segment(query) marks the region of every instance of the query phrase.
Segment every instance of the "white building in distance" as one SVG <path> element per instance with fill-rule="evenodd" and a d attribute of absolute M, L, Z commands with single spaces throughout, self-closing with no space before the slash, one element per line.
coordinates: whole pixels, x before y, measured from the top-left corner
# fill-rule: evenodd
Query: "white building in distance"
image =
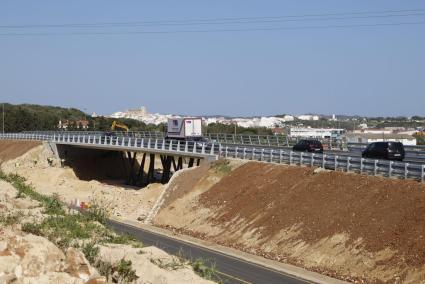
<path fill-rule="evenodd" d="M 305 128 L 295 127 L 291 127 L 290 130 L 289 134 L 291 137 L 310 138 L 336 138 L 340 137 L 345 133 L 345 129 L 327 128 L 311 128 L 309 127 Z"/>
<path fill-rule="evenodd" d="M 389 133 L 390 134 L 383 133 L 381 132 L 380 134 L 372 133 L 350 133 L 346 134 L 347 142 L 348 143 L 368 143 L 388 141 L 395 142 L 400 142 L 404 144 L 405 145 L 416 145 L 417 142 L 415 137 L 414 137 L 410 135 Z"/>
<path fill-rule="evenodd" d="M 317 115 L 301 115 L 297 117 L 300 120 L 312 121 L 316 121 L 319 120 L 319 116 Z"/>

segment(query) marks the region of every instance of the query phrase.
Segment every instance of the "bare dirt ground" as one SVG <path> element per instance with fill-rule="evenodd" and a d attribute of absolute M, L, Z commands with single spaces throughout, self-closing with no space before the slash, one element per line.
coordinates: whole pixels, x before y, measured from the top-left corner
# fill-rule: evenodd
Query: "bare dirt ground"
<path fill-rule="evenodd" d="M 33 200 L 27 196 L 19 196 L 17 190 L 10 184 L 0 179 L 0 283 L 29 283 L 46 284 L 50 283 L 73 284 L 91 284 L 95 283 L 104 284 L 117 282 L 100 276 L 98 271 L 87 260 L 81 250 L 70 247 L 61 249 L 44 237 L 31 234 L 22 231 L 22 223 L 40 222 L 48 216 L 43 213 L 43 209 L 38 202 Z M 111 265 L 117 263 L 122 259 L 130 260 L 135 273 L 139 278 L 130 283 L 144 284 L 157 283 L 165 284 L 194 283 L 206 284 L 214 282 L 202 278 L 196 274 L 188 264 L 179 258 L 170 255 L 155 247 L 135 247 L 131 245 L 106 243 L 99 246 L 99 259 Z M 17 218 L 8 222 L 7 218 Z M 119 283 L 128 283 L 124 281 Z"/>
<path fill-rule="evenodd" d="M 40 192 L 47 195 L 58 194 L 61 199 L 68 203 L 77 201 L 89 204 L 97 204 L 107 208 L 112 215 L 120 218 L 136 220 L 138 219 L 143 220 L 163 190 L 163 184 L 151 184 L 144 188 L 130 187 L 116 181 L 80 180 L 72 168 L 66 167 L 60 167 L 60 161 L 54 161 L 53 166 L 50 166 L 47 161 L 47 157 L 52 157 L 52 153 L 47 146 L 34 144 L 32 150 L 28 145 L 18 143 L 17 145 L 11 146 L 10 151 L 15 151 L 20 154 L 26 150 L 29 151 L 14 160 L 15 154 L 8 154 L 9 160 L 2 163 L 1 169 L 7 173 L 16 173 L 26 178 Z"/>
<path fill-rule="evenodd" d="M 187 171 L 173 180 L 171 190 L 162 208 L 154 220 L 154 224 L 269 258 L 298 265 L 352 282 L 425 283 L 425 185 L 417 182 L 365 176 L 336 172 L 316 172 L 311 168 L 294 167 L 254 162 L 238 165 L 220 162 L 210 168 L 202 167 Z"/>
<path fill-rule="evenodd" d="M 0 143 L 0 163 L 1 165 L 2 161 L 6 161 L 14 159 L 22 155 L 28 151 L 29 150 L 41 144 L 40 142 L 30 141 L 17 141 L 1 140 Z"/>

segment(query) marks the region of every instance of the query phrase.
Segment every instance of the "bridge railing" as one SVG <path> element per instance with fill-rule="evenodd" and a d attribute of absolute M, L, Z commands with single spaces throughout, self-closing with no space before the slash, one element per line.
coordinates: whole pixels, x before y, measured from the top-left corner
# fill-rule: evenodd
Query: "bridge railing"
<path fill-rule="evenodd" d="M 288 147 L 293 145 L 301 139 L 306 139 L 308 138 L 296 137 L 290 137 L 286 135 L 278 134 L 280 135 L 262 135 L 240 134 L 210 133 L 207 133 L 203 135 L 211 142 L 226 144 L 236 144 L 250 146 L 263 146 Z M 84 135 L 104 135 L 107 133 L 112 133 L 116 136 L 134 137 L 143 138 L 141 137 L 161 139 L 161 138 L 165 138 L 165 133 L 154 131 L 131 131 L 127 132 L 119 131 L 70 131 L 32 131 L 30 132 L 21 132 L 29 134 L 33 133 L 49 135 L 57 134 Z M 337 149 L 351 149 L 359 151 L 363 150 L 368 144 L 366 143 L 346 143 L 340 139 L 330 138 L 318 139 L 326 146 L 332 145 L 328 148 Z M 405 145 L 405 150 L 409 152 L 423 152 L 425 155 L 425 145 Z"/>
<path fill-rule="evenodd" d="M 234 158 L 268 162 L 292 165 L 319 167 L 330 170 L 350 172 L 377 176 L 394 177 L 406 179 L 414 179 L 425 182 L 425 164 L 399 162 L 393 161 L 368 159 L 355 156 L 342 156 L 335 154 L 327 154 L 299 152 L 288 150 L 265 149 L 260 147 L 256 148 L 245 147 L 225 146 L 219 146 L 215 146 L 216 148 L 213 152 L 224 158 Z"/>
<path fill-rule="evenodd" d="M 364 159 L 360 157 L 345 155 L 296 152 L 290 150 L 256 147 L 242 147 L 235 145 L 224 145 L 220 143 L 211 143 L 188 141 L 168 140 L 164 139 L 128 137 L 122 136 L 88 135 L 56 134 L 18 133 L 8 133 L 6 134 L 0 134 L 0 139 L 27 140 L 49 141 L 66 144 L 77 144 L 87 146 L 96 146 L 113 147 L 125 150 L 136 150 L 151 149 L 162 152 L 165 154 L 184 154 L 189 156 L 208 157 L 218 157 L 242 159 L 303 166 L 321 167 L 325 169 L 350 172 L 355 172 L 363 174 L 415 179 L 424 182 L 425 178 L 425 164 L 409 163 L 381 160 Z"/>

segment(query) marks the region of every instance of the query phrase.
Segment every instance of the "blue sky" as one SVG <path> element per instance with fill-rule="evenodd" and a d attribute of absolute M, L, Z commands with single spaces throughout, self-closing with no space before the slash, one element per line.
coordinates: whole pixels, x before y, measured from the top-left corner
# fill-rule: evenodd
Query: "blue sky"
<path fill-rule="evenodd" d="M 421 1 L 340 1 L 259 1 L 242 0 L 210 1 L 203 0 L 155 1 L 32 1 L 2 0 L 0 4 L 0 56 L 0 101 L 15 103 L 34 103 L 67 106 L 105 114 L 145 105 L 151 112 L 203 115 L 219 114 L 230 115 L 269 115 L 285 113 L 298 114 L 305 113 L 379 115 L 425 115 L 425 24 L 326 28 L 316 28 L 322 26 L 425 22 L 425 3 Z M 353 19 L 342 16 L 336 20 L 313 21 L 298 17 L 299 21 L 229 25 L 201 25 L 183 26 L 179 25 L 144 27 L 68 28 L 10 28 L 15 25 L 76 24 L 204 19 L 297 16 L 301 15 L 420 9 L 409 16 Z M 181 33 L 176 31 L 183 30 L 246 29 L 265 28 L 297 28 L 265 31 Z M 130 31 L 173 31 L 173 33 L 125 34 Z M 28 33 L 48 33 L 35 36 Z M 65 33 L 90 33 L 69 35 Z"/>

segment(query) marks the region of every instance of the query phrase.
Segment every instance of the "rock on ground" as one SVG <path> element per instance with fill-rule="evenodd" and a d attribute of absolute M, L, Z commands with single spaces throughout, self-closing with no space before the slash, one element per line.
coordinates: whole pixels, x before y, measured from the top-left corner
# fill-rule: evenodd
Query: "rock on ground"
<path fill-rule="evenodd" d="M 135 248 L 124 245 L 114 245 L 100 246 L 100 255 L 102 259 L 115 263 L 123 259 L 132 261 L 132 266 L 139 278 L 135 283 L 142 284 L 154 283 L 157 284 L 180 284 L 193 283 L 202 284 L 215 283 L 204 279 L 195 274 L 192 268 L 186 264 L 182 263 L 178 258 L 169 255 L 163 251 L 155 247 Z"/>
<path fill-rule="evenodd" d="M 90 279 L 99 276 L 97 272 L 88 262 L 82 253 L 73 249 L 69 249 L 65 254 L 51 242 L 42 237 L 29 234 L 3 227 L 0 231 L 0 283 L 84 283 Z"/>

